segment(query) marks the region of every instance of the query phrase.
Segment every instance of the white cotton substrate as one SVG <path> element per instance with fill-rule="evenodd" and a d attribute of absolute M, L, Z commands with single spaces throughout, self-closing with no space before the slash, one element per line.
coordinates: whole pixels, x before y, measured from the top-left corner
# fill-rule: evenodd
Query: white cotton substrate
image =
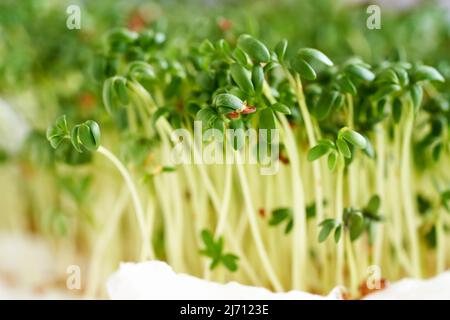
<path fill-rule="evenodd" d="M 26 122 L 16 111 L 9 103 L 4 100 L 0 99 L 0 147 L 7 151 L 10 153 L 17 153 L 20 149 L 28 134 L 30 129 L 28 124 Z"/>
<path fill-rule="evenodd" d="M 111 299 L 138 299 L 161 300 L 169 299 L 182 300 L 225 300 L 229 299 L 244 300 L 267 300 L 284 299 L 288 300 L 327 299 L 342 299 L 342 289 L 337 287 L 327 296 L 321 296 L 299 291 L 292 291 L 284 293 L 274 293 L 264 288 L 243 285 L 233 282 L 226 284 L 220 284 L 184 274 L 176 274 L 169 265 L 160 261 L 153 261 L 140 263 L 122 263 L 118 271 L 111 276 L 107 283 L 107 291 Z M 398 300 L 409 299 L 450 299 L 450 270 L 438 276 L 427 280 L 405 279 L 392 283 L 385 289 L 368 295 L 364 299 Z"/>
<path fill-rule="evenodd" d="M 109 279 L 107 285 L 108 294 L 111 299 L 137 299 L 160 300 L 172 299 L 177 300 L 225 300 L 229 299 L 244 300 L 276 300 L 280 299 L 295 300 L 339 299 L 341 295 L 339 289 L 335 289 L 327 296 L 321 296 L 299 291 L 292 291 L 284 293 L 274 293 L 264 288 L 248 286 L 232 282 L 225 284 L 221 284 L 209 281 L 185 274 L 176 274 L 169 265 L 160 261 L 150 261 L 152 262 L 134 263 L 122 263 L 118 271 L 113 274 Z"/>
<path fill-rule="evenodd" d="M 372 300 L 446 300 L 450 300 L 450 271 L 447 271 L 433 278 L 425 280 L 421 280 L 408 278 L 393 283 L 383 290 L 371 294 L 365 297 L 365 299 Z"/>

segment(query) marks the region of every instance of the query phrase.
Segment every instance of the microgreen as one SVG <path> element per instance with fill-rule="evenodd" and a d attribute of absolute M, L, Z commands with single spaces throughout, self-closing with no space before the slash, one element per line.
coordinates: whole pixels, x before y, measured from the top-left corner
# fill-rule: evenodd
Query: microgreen
<path fill-rule="evenodd" d="M 148 10 L 131 1 L 117 6 L 84 3 L 90 27 L 69 37 L 58 31 L 64 20 L 54 19 L 58 6 L 28 6 L 18 15 L 16 6 L 1 3 L 2 33 L 6 41 L 1 43 L 0 86 L 11 104 L 30 129 L 22 146 L 10 137 L 22 130 L 0 125 L 5 138 L 0 148 L 0 163 L 17 176 L 8 187 L 8 207 L 20 198 L 17 212 L 27 211 L 17 221 L 37 234 L 76 237 L 81 256 L 98 250 L 83 250 L 94 242 L 110 243 L 111 256 L 123 259 L 119 248 L 124 240 L 132 247 L 141 244 L 140 260 L 156 258 L 166 260 L 179 272 L 201 274 L 213 281 L 229 280 L 267 286 L 276 291 L 311 290 L 324 293 L 337 284 L 349 286 L 354 297 L 367 265 L 378 265 L 391 280 L 400 275 L 418 277 L 444 271 L 448 263 L 448 214 L 450 206 L 447 171 L 449 156 L 450 95 L 445 80 L 450 78 L 450 69 L 446 49 L 449 42 L 448 18 L 430 5 L 382 17 L 384 27 L 377 31 L 354 27 L 353 10 L 338 10 L 333 1 L 311 1 L 292 1 L 274 8 L 247 1 L 236 8 L 226 5 L 221 9 L 189 4 L 178 10 L 167 3 L 158 3 L 155 15 L 147 16 Z M 179 128 L 196 138 L 194 120 L 201 120 L 204 133 L 211 129 L 267 129 L 266 137 L 260 130 L 256 142 L 272 142 L 273 131 L 278 137 L 280 168 L 273 176 L 261 177 L 255 173 L 263 161 L 215 165 L 195 162 L 188 165 L 171 163 L 171 152 L 177 143 L 171 134 Z M 221 265 L 234 273 L 210 272 L 199 257 L 183 253 L 200 251 L 214 269 Z M 227 24 L 203 18 L 192 24 L 192 16 L 204 17 L 225 13 Z M 97 229 L 86 229 L 88 215 L 108 232 L 93 234 Z M 258 218 L 255 207 L 274 208 L 267 220 Z M 119 217 L 128 210 L 132 202 L 137 224 Z M 425 35 L 411 36 L 408 30 L 425 24 Z M 242 267 L 238 269 L 238 257 L 225 251 L 225 243 L 240 256 Z M 236 136 L 233 149 L 247 151 Z M 91 161 L 102 154 L 113 166 L 103 165 L 102 159 Z M 251 160 L 261 148 L 248 149 Z M 125 183 L 131 197 L 121 191 L 120 184 Z M 64 249 L 64 243 L 55 238 L 55 245 Z M 128 28 L 114 28 L 119 20 Z M 110 29 L 101 40 L 99 30 Z M 242 9 L 252 14 L 242 20 Z M 138 230 L 140 238 L 128 236 Z M 42 129 L 55 117 L 45 133 Z M 117 180 L 116 168 L 123 180 Z M 94 267 L 93 279 L 99 278 Z M 113 237 L 110 230 L 120 230 Z M 332 238 L 326 245 L 316 245 Z M 317 272 L 308 272 L 313 265 Z M 353 256 L 358 248 L 358 260 Z"/>
<path fill-rule="evenodd" d="M 249 35 L 244 34 L 239 37 L 238 42 L 238 47 L 248 54 L 255 64 L 263 62 L 268 62 L 270 59 L 270 54 L 268 49 L 263 43 Z"/>
<path fill-rule="evenodd" d="M 200 253 L 212 259 L 210 266 L 211 270 L 215 269 L 219 264 L 223 264 L 227 269 L 233 272 L 237 271 L 238 268 L 237 261 L 239 258 L 235 255 L 228 253 L 223 253 L 224 242 L 222 237 L 215 241 L 210 231 L 206 230 L 202 230 L 201 235 L 202 240 L 205 247 Z"/>
<path fill-rule="evenodd" d="M 340 39 L 327 28 L 320 49 L 304 48 L 294 51 L 301 43 L 314 43 L 301 36 L 289 46 L 287 40 L 278 40 L 277 35 L 297 39 L 288 34 L 273 35 L 254 25 L 240 35 L 231 30 L 220 30 L 221 36 L 202 26 L 202 32 L 189 37 L 176 35 L 176 31 L 164 33 L 165 25 L 156 23 L 153 27 L 139 32 L 116 28 L 106 35 L 104 47 L 95 66 L 96 79 L 102 82 L 101 100 L 105 108 L 87 111 L 61 109 L 69 115 L 57 119 L 46 134 L 52 148 L 41 149 L 42 135 L 36 135 L 32 152 L 47 158 L 49 163 L 59 159 L 72 164 L 87 164 L 91 157 L 103 153 L 120 172 L 131 194 L 141 236 L 142 249 L 141 258 L 153 257 L 152 250 L 164 248 L 164 257 L 180 270 L 198 272 L 203 266 L 201 262 L 181 254 L 194 248 L 210 260 L 210 270 L 222 265 L 232 272 L 231 279 L 269 283 L 275 290 L 307 289 L 314 285 L 327 287 L 330 280 L 345 285 L 363 272 L 361 268 L 369 262 L 393 268 L 392 274 L 420 275 L 422 242 L 434 242 L 442 267 L 442 249 L 437 241 L 444 231 L 440 212 L 449 208 L 448 191 L 439 191 L 437 195 L 422 196 L 432 172 L 443 186 L 446 182 L 439 169 L 448 159 L 448 99 L 443 82 L 450 74 L 445 65 L 437 64 L 438 68 L 407 61 L 407 57 L 401 55 L 386 61 L 380 60 L 381 46 L 374 46 L 372 54 L 362 53 L 377 63 L 367 63 L 357 57 L 358 40 L 335 51 L 326 39 Z M 273 129 L 280 130 L 280 175 L 263 180 L 254 173 L 252 165 L 209 166 L 205 164 L 173 165 L 168 162 L 172 148 L 177 143 L 170 138 L 171 130 L 182 129 L 195 136 L 193 121 L 201 120 L 203 129 L 266 129 L 267 135 L 259 131 L 258 142 L 272 142 Z M 86 189 L 81 175 L 78 183 L 65 181 L 63 189 L 78 201 Z M 264 208 L 275 206 L 265 226 L 255 216 L 254 204 Z M 238 256 L 224 251 L 224 241 L 230 239 L 231 250 L 241 250 L 244 268 L 237 268 Z M 307 270 L 312 256 L 322 282 L 307 278 Z M 272 265 L 278 261 L 292 263 L 290 276 L 286 276 Z M 291 238 L 278 253 L 279 227 Z M 386 221 L 397 234 L 393 237 L 384 229 L 382 210 L 391 214 Z M 354 240 L 361 244 L 361 257 L 353 262 Z M 120 153 L 118 158 L 101 144 L 101 139 Z M 332 236 L 336 245 L 316 246 L 317 242 L 324 242 Z M 192 237 L 192 230 L 197 230 L 203 226 L 199 241 Z M 213 280 L 222 273 L 202 272 Z M 232 147 L 243 149 L 236 137 Z M 162 229 L 156 244 L 150 240 Z M 336 274 L 332 278 L 329 265 L 335 266 Z M 412 203 L 416 194 L 421 194 L 419 203 Z M 332 209 L 325 206 L 325 199 L 334 205 Z M 89 118 L 97 119 L 102 125 L 102 134 L 98 124 Z M 69 118 L 77 121 L 75 125 L 68 125 Z M 395 259 L 384 259 L 386 254 L 393 255 Z M 318 234 L 310 227 L 319 225 Z M 101 170 L 91 170 L 93 177 Z M 262 266 L 254 272 L 255 263 Z"/>
<path fill-rule="evenodd" d="M 286 221 L 286 224 L 284 232 L 287 234 L 292 230 L 294 222 L 293 217 L 293 212 L 291 208 L 278 208 L 272 211 L 272 215 L 269 221 L 269 225 L 272 226 L 276 226 L 281 224 Z"/>

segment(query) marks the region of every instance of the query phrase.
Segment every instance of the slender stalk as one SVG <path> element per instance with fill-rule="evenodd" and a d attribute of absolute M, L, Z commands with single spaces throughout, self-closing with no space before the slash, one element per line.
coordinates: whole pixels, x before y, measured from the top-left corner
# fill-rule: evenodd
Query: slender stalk
<path fill-rule="evenodd" d="M 225 180 L 224 193 L 219 215 L 219 220 L 215 231 L 214 236 L 217 239 L 223 235 L 226 225 L 229 211 L 229 207 L 231 195 L 232 177 L 232 166 L 228 164 L 227 166 L 226 164 Z M 209 279 L 211 271 L 207 264 L 204 271 L 204 275 L 205 279 Z"/>
<path fill-rule="evenodd" d="M 358 199 L 357 194 L 358 189 L 357 182 L 355 178 L 355 171 L 356 157 L 353 161 L 352 165 L 348 166 L 348 190 L 349 202 L 350 206 L 357 206 L 356 199 Z M 346 94 L 348 115 L 347 116 L 347 124 L 349 128 L 354 128 L 354 114 L 353 99 L 350 94 Z"/>
<path fill-rule="evenodd" d="M 295 138 L 293 133 L 285 116 L 280 113 L 279 119 L 283 128 L 286 138 L 285 144 L 288 155 L 291 162 L 292 179 L 294 223 L 293 231 L 292 256 L 292 286 L 294 289 L 301 290 L 305 289 L 305 279 L 304 274 L 306 266 L 307 252 L 308 245 L 307 242 L 306 215 L 305 208 L 304 191 L 300 171 L 300 163 Z M 272 103 L 275 101 L 270 91 L 268 84 L 265 81 L 264 86 L 264 93 Z"/>
<path fill-rule="evenodd" d="M 89 268 L 89 281 L 87 281 L 87 286 L 85 296 L 87 298 L 91 298 L 96 296 L 99 285 L 99 279 L 101 278 L 100 265 L 104 258 L 104 254 L 108 245 L 112 238 L 121 216 L 129 199 L 129 195 L 125 191 L 125 187 L 122 187 L 116 200 L 111 207 L 112 210 L 106 221 L 105 227 L 95 244 L 95 246 L 92 252 Z"/>
<path fill-rule="evenodd" d="M 225 237 L 227 241 L 229 241 L 232 249 L 236 254 L 240 256 L 240 263 L 245 271 L 247 275 L 255 285 L 261 286 L 262 282 L 256 274 L 253 267 L 249 262 L 247 258 L 244 254 L 235 238 L 236 238 L 229 228 L 225 227 Z M 220 215 L 221 207 L 221 203 L 219 197 L 209 176 L 207 172 L 203 163 L 200 163 L 197 167 L 199 171 L 200 175 L 206 191 L 211 200 L 213 206 L 216 213 Z M 170 124 L 165 118 L 161 118 L 159 121 L 166 133 L 166 134 L 170 136 L 173 130 Z M 190 136 L 187 141 L 191 150 L 198 155 L 199 152 L 193 142 Z"/>
<path fill-rule="evenodd" d="M 406 104 L 404 122 L 404 126 L 401 156 L 401 166 L 400 170 L 401 182 L 401 188 L 403 204 L 410 244 L 413 277 L 421 278 L 421 273 L 419 244 L 417 232 L 417 224 L 414 209 L 412 198 L 411 183 L 411 179 L 410 175 L 411 171 L 410 158 L 411 141 L 414 119 L 414 112 L 412 104 L 408 99 Z"/>
<path fill-rule="evenodd" d="M 142 239 L 142 246 L 141 251 L 140 260 L 152 259 L 154 258 L 154 254 L 152 246 L 150 244 L 150 239 L 149 234 L 146 229 L 145 224 L 144 214 L 142 205 L 139 199 L 138 193 L 134 183 L 129 173 L 122 163 L 118 160 L 116 156 L 103 146 L 99 146 L 98 150 L 96 151 L 103 155 L 109 160 L 110 160 L 119 171 L 126 183 L 132 198 L 132 200 L 135 210 L 136 217 L 138 222 Z"/>
<path fill-rule="evenodd" d="M 442 217 L 443 212 L 439 210 L 436 225 L 437 244 L 436 255 L 436 272 L 439 274 L 445 271 L 446 257 L 446 252 L 445 231 L 443 227 L 443 215 Z"/>
<path fill-rule="evenodd" d="M 408 273 L 411 268 L 411 263 L 409 258 L 404 250 L 403 244 L 401 208 L 400 194 L 399 177 L 400 165 L 396 156 L 394 164 L 388 166 L 389 171 L 387 176 L 388 182 L 388 191 L 386 194 L 386 200 L 389 200 L 390 207 L 389 207 L 391 214 L 390 221 L 392 222 L 389 226 L 390 231 L 389 234 L 393 242 L 401 267 Z M 399 139 L 400 133 L 398 126 L 395 128 L 394 139 L 393 154 L 396 155 L 399 153 L 400 145 Z"/>
<path fill-rule="evenodd" d="M 219 221 L 215 232 L 215 236 L 216 238 L 220 237 L 223 233 L 226 225 L 229 209 L 230 200 L 231 196 L 232 184 L 232 166 L 230 165 L 226 165 L 225 180 L 224 192 L 223 199 L 219 216 Z"/>
<path fill-rule="evenodd" d="M 299 75 L 297 74 L 295 78 L 296 89 L 296 93 L 300 109 L 305 126 L 309 145 L 310 148 L 314 147 L 317 143 L 314 131 L 314 126 L 309 112 L 306 103 L 303 91 L 302 83 Z M 325 218 L 323 202 L 324 201 L 322 176 L 320 164 L 320 160 L 312 162 L 313 172 L 313 181 L 316 211 L 317 221 L 321 221 Z M 319 246 L 319 255 L 323 268 L 323 284 L 325 284 L 329 273 L 329 266 L 326 262 L 327 250 L 327 246 Z"/>
<path fill-rule="evenodd" d="M 349 269 L 350 277 L 350 291 L 354 297 L 355 296 L 357 295 L 358 285 L 358 281 L 359 277 L 357 265 L 353 250 L 353 246 L 349 235 L 344 233 L 344 237 L 346 242 L 346 252 Z"/>
<path fill-rule="evenodd" d="M 241 158 L 239 151 L 236 151 L 237 167 L 239 177 L 247 213 L 250 225 L 251 232 L 256 246 L 257 251 L 262 263 L 265 270 L 275 290 L 279 292 L 283 290 L 282 286 L 272 267 L 265 250 L 264 245 L 262 240 L 257 222 L 255 209 L 253 206 L 252 201 L 250 197 L 250 190 L 242 163 Z"/>
<path fill-rule="evenodd" d="M 376 140 L 376 148 L 377 152 L 376 163 L 376 181 L 375 179 L 377 193 L 381 200 L 380 211 L 384 213 L 386 199 L 384 196 L 384 183 L 385 161 L 385 144 L 384 133 L 382 123 L 378 123 L 374 128 Z M 373 263 L 379 266 L 381 262 L 381 258 L 383 246 L 384 232 L 384 225 L 381 223 L 377 223 L 375 229 L 376 230 L 375 235 L 376 235 L 374 248 Z"/>
<path fill-rule="evenodd" d="M 303 91 L 302 83 L 299 75 L 297 73 L 295 80 L 295 84 L 296 93 L 299 105 L 303 120 L 305 124 L 306 131 L 310 148 L 314 147 L 317 143 L 316 138 L 314 132 L 314 128 L 312 120 L 310 114 L 306 105 L 306 102 Z M 316 209 L 317 220 L 321 222 L 324 218 L 324 213 L 323 202 L 324 198 L 323 193 L 323 187 L 321 170 L 319 161 L 315 161 L 311 163 L 313 167 L 314 186 L 314 190 Z M 326 248 L 323 246 L 321 246 L 322 250 L 321 249 L 322 259 L 326 254 Z M 325 267 L 327 265 L 325 262 Z"/>
<path fill-rule="evenodd" d="M 339 154 L 338 156 L 336 184 L 335 203 L 335 218 L 338 222 L 342 223 L 343 206 L 343 180 L 345 165 L 343 157 Z M 343 277 L 344 273 L 344 241 L 340 241 L 337 243 L 336 256 L 336 285 L 344 285 L 344 281 Z"/>

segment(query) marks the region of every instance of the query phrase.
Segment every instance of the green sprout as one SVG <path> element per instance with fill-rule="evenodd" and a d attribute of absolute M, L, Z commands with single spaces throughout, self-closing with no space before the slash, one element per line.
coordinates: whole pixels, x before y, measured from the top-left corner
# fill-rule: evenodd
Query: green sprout
<path fill-rule="evenodd" d="M 238 268 L 237 261 L 239 258 L 235 255 L 228 253 L 227 254 L 223 253 L 223 238 L 219 238 L 216 242 L 211 233 L 207 230 L 203 230 L 201 233 L 201 237 L 206 248 L 200 251 L 202 255 L 204 255 L 212 259 L 210 266 L 211 270 L 215 269 L 219 264 L 223 264 L 227 269 L 233 272 L 237 271 Z"/>

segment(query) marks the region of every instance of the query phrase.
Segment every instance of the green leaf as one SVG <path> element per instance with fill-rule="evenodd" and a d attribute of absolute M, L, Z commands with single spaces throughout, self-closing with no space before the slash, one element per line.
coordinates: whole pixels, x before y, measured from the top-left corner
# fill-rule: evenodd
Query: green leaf
<path fill-rule="evenodd" d="M 128 76 L 132 79 L 138 82 L 143 80 L 148 81 L 154 80 L 156 79 L 156 75 L 154 70 L 152 66 L 147 63 L 140 61 L 135 61 L 131 63 L 130 64 L 128 68 Z"/>
<path fill-rule="evenodd" d="M 309 150 L 308 153 L 307 157 L 308 161 L 314 161 L 318 159 L 328 153 L 330 149 L 327 145 L 322 144 L 318 144 Z"/>
<path fill-rule="evenodd" d="M 300 76 L 308 80 L 315 80 L 317 77 L 316 73 L 309 63 L 304 60 L 301 57 L 297 56 L 292 60 L 291 61 L 291 66 L 293 70 L 300 74 Z"/>
<path fill-rule="evenodd" d="M 366 137 L 365 136 L 366 142 L 366 147 L 363 149 L 362 150 L 369 158 L 374 159 L 375 157 L 375 152 L 373 148 L 372 144 L 368 138 Z"/>
<path fill-rule="evenodd" d="M 155 127 L 157 122 L 159 119 L 161 117 L 167 114 L 169 114 L 170 110 L 168 107 L 160 107 L 152 114 L 152 118 L 151 122 L 153 127 Z"/>
<path fill-rule="evenodd" d="M 402 111 L 402 103 L 400 99 L 396 98 L 393 100 L 392 109 L 392 114 L 394 123 L 399 123 L 401 119 Z"/>
<path fill-rule="evenodd" d="M 103 83 L 102 96 L 103 102 L 105 106 L 107 112 L 110 114 L 116 109 L 115 100 L 114 102 L 115 96 L 115 92 L 113 86 L 114 82 L 114 78 L 109 78 Z"/>
<path fill-rule="evenodd" d="M 337 159 L 337 155 L 334 151 L 329 154 L 327 163 L 329 171 L 333 171 L 336 165 Z"/>
<path fill-rule="evenodd" d="M 377 83 L 396 84 L 397 86 L 400 82 L 399 78 L 398 78 L 397 74 L 392 68 L 383 70 L 377 78 L 376 81 Z"/>
<path fill-rule="evenodd" d="M 270 58 L 270 52 L 263 43 L 247 34 L 243 34 L 238 38 L 237 45 L 241 49 L 248 54 L 255 64 L 263 62 L 269 62 Z"/>
<path fill-rule="evenodd" d="M 236 256 L 232 254 L 225 254 L 227 255 L 223 255 L 221 259 L 222 261 L 222 262 L 227 269 L 233 272 L 237 271 L 238 267 L 237 262 L 239 258 Z"/>
<path fill-rule="evenodd" d="M 254 89 L 257 94 L 261 94 L 262 90 L 263 90 L 264 76 L 264 69 L 259 65 L 255 65 L 252 70 L 252 81 L 254 88 Z"/>
<path fill-rule="evenodd" d="M 239 98 L 234 95 L 226 93 L 222 93 L 224 94 L 219 94 L 215 97 L 214 101 L 214 105 L 219 108 L 223 108 L 225 110 L 229 109 L 229 112 L 236 111 L 240 111 L 244 110 L 245 107 L 243 102 Z"/>
<path fill-rule="evenodd" d="M 129 103 L 129 98 L 127 90 L 127 81 L 125 78 L 121 77 L 115 77 L 114 82 L 113 84 L 116 95 L 118 99 L 121 104 L 126 105 Z"/>
<path fill-rule="evenodd" d="M 162 171 L 163 172 L 168 172 L 166 173 L 175 172 L 176 170 L 176 168 L 174 167 L 167 166 L 163 166 Z"/>
<path fill-rule="evenodd" d="M 333 62 L 324 54 L 320 51 L 312 48 L 303 48 L 298 51 L 299 56 L 300 56 L 305 59 L 312 59 L 320 62 L 328 66 L 333 66 Z"/>
<path fill-rule="evenodd" d="M 364 218 L 360 212 L 353 212 L 350 214 L 349 221 L 350 238 L 352 242 L 353 241 L 357 239 L 362 233 L 364 230 L 365 225 L 364 222 Z"/>
<path fill-rule="evenodd" d="M 267 108 L 262 110 L 259 113 L 259 128 L 267 130 L 267 136 L 266 134 L 267 139 L 266 143 L 270 143 L 271 141 L 272 134 L 271 130 L 276 128 L 276 124 L 274 114 L 272 110 L 273 109 Z"/>
<path fill-rule="evenodd" d="M 334 233 L 334 237 L 335 243 L 338 243 L 341 237 L 342 231 L 342 226 L 340 223 L 339 226 L 337 226 Z"/>
<path fill-rule="evenodd" d="M 93 147 L 93 148 L 98 149 L 99 145 L 100 147 L 101 139 L 101 132 L 98 123 L 92 120 L 89 120 L 84 123 L 89 126 L 92 137 L 94 142 Z"/>
<path fill-rule="evenodd" d="M 46 134 L 46 137 L 50 144 L 54 149 L 58 148 L 58 147 L 63 141 L 65 139 L 69 136 L 69 132 L 67 124 L 66 116 L 64 115 L 56 119 L 55 123 L 48 127 Z"/>
<path fill-rule="evenodd" d="M 370 199 L 366 208 L 370 213 L 375 214 L 377 213 L 380 207 L 381 201 L 380 197 L 377 195 L 373 195 Z"/>
<path fill-rule="evenodd" d="M 415 111 L 419 110 L 420 106 L 422 102 L 423 96 L 423 90 L 421 86 L 417 84 L 413 84 L 410 89 L 409 91 L 411 96 L 411 98 L 413 105 Z"/>
<path fill-rule="evenodd" d="M 217 114 L 216 110 L 215 110 L 211 107 L 205 107 L 207 108 L 203 108 L 197 113 L 196 118 L 196 120 L 202 121 L 202 124 L 204 128 L 210 128 L 213 126 L 214 122 L 218 115 Z"/>
<path fill-rule="evenodd" d="M 348 146 L 346 141 L 344 139 L 340 138 L 339 137 L 336 141 L 336 144 L 339 151 L 345 158 L 351 158 L 351 152 Z"/>
<path fill-rule="evenodd" d="M 319 234 L 318 240 L 320 243 L 325 241 L 328 237 L 332 231 L 337 225 L 337 224 L 336 220 L 332 219 L 327 219 L 322 222 L 321 222 L 319 226 L 323 227 L 322 228 Z"/>
<path fill-rule="evenodd" d="M 248 65 L 248 60 L 247 56 L 245 52 L 239 48 L 235 48 L 232 55 L 233 55 L 233 58 L 240 64 L 244 66 Z"/>
<path fill-rule="evenodd" d="M 414 77 L 414 78 L 416 82 L 421 81 L 437 81 L 444 82 L 445 80 L 443 76 L 436 69 L 432 67 L 423 65 L 424 66 L 420 66 L 415 70 Z"/>
<path fill-rule="evenodd" d="M 279 208 L 272 211 L 272 215 L 269 221 L 269 225 L 274 226 L 278 225 L 279 224 L 288 218 L 288 217 L 292 215 L 292 209 L 288 208 Z"/>
<path fill-rule="evenodd" d="M 89 120 L 81 124 L 74 126 L 71 133 L 71 140 L 74 147 L 78 152 L 83 152 L 83 146 L 87 150 L 91 151 L 95 151 L 100 145 L 100 139 L 101 135 L 99 126 L 94 120 Z"/>
<path fill-rule="evenodd" d="M 275 50 L 274 50 L 277 56 L 279 62 L 282 63 L 284 60 L 288 44 L 288 41 L 285 39 L 283 39 L 276 45 Z"/>
<path fill-rule="evenodd" d="M 432 157 L 433 161 L 437 162 L 439 159 L 442 152 L 443 146 L 442 148 L 442 143 L 438 142 L 440 143 L 436 143 L 432 149 Z"/>
<path fill-rule="evenodd" d="M 123 28 L 118 28 L 110 31 L 107 35 L 107 41 L 111 43 L 115 42 L 119 42 L 130 43 L 138 39 L 138 35 L 136 32 Z"/>
<path fill-rule="evenodd" d="M 200 44 L 199 49 L 199 51 L 203 54 L 209 54 L 214 52 L 214 45 L 207 39 L 206 39 Z"/>
<path fill-rule="evenodd" d="M 374 94 L 373 99 L 376 101 L 378 101 L 394 93 L 398 92 L 402 90 L 401 86 L 395 84 L 391 84 L 389 85 L 383 86 L 379 88 L 377 92 Z"/>
<path fill-rule="evenodd" d="M 445 209 L 450 213 L 450 190 L 447 190 L 441 193 L 441 202 Z"/>
<path fill-rule="evenodd" d="M 322 145 L 326 145 L 327 146 L 331 149 L 335 149 L 336 148 L 334 143 L 332 143 L 334 142 L 328 139 L 322 139 L 318 141 L 318 144 Z"/>
<path fill-rule="evenodd" d="M 218 41 L 216 45 L 217 50 L 224 56 L 226 57 L 230 57 L 232 54 L 231 48 L 230 47 L 228 43 L 228 42 L 223 39 L 218 40 Z"/>
<path fill-rule="evenodd" d="M 221 255 L 221 254 L 223 250 L 224 242 L 223 237 L 220 237 L 213 246 L 214 247 L 214 251 L 219 255 Z"/>
<path fill-rule="evenodd" d="M 74 149 L 80 153 L 84 152 L 83 151 L 81 142 L 79 139 L 79 131 L 80 125 L 77 125 L 73 127 L 71 131 L 71 141 L 74 148 Z"/>
<path fill-rule="evenodd" d="M 354 130 L 348 129 L 349 130 L 344 130 L 341 134 L 342 138 L 353 145 L 354 146 L 360 149 L 364 149 L 367 145 L 367 141 L 366 138 Z"/>
<path fill-rule="evenodd" d="M 348 74 L 360 80 L 367 81 L 371 81 L 375 78 L 375 74 L 373 72 L 366 68 L 360 65 L 354 64 L 350 64 L 352 65 L 347 66 L 346 71 Z"/>
<path fill-rule="evenodd" d="M 212 235 L 210 231 L 205 229 L 201 231 L 201 237 L 204 243 L 207 248 L 214 248 L 214 240 Z"/>
<path fill-rule="evenodd" d="M 307 205 L 306 210 L 306 216 L 307 220 L 308 220 L 315 217 L 316 215 L 316 203 L 314 202 L 310 203 L 312 204 Z M 325 201 L 323 201 L 324 203 L 325 206 Z"/>
<path fill-rule="evenodd" d="M 273 69 L 279 66 L 279 64 L 273 61 L 270 61 L 270 62 L 266 64 L 263 68 L 264 72 L 267 73 L 271 71 Z"/>
<path fill-rule="evenodd" d="M 249 73 L 242 65 L 235 63 L 233 63 L 230 68 L 231 76 L 234 81 L 239 87 L 243 91 L 248 94 L 253 94 L 254 92 L 254 88 L 252 82 L 251 82 Z"/>
<path fill-rule="evenodd" d="M 292 231 L 294 223 L 293 217 L 291 216 L 286 225 L 285 230 L 285 234 L 289 234 Z"/>
<path fill-rule="evenodd" d="M 343 92 L 348 93 L 354 96 L 355 95 L 357 94 L 357 90 L 356 87 L 349 77 L 345 76 L 342 76 L 337 79 L 338 83 Z"/>
<path fill-rule="evenodd" d="M 400 86 L 402 87 L 406 87 L 409 83 L 409 79 L 408 72 L 402 67 L 395 67 L 395 71 L 398 77 Z"/>
<path fill-rule="evenodd" d="M 223 119 L 219 117 L 218 117 L 214 120 L 213 124 L 213 128 L 219 130 L 223 135 L 225 128 L 225 123 Z"/>
<path fill-rule="evenodd" d="M 221 261 L 221 257 L 219 256 L 215 257 L 213 257 L 213 258 L 210 265 L 210 270 L 212 270 L 216 268 L 219 264 Z"/>
<path fill-rule="evenodd" d="M 433 225 L 427 231 L 425 235 L 426 245 L 427 243 L 428 248 L 432 248 L 432 249 L 436 248 L 438 239 L 437 241 L 436 225 Z"/>
<path fill-rule="evenodd" d="M 245 127 L 244 123 L 242 119 L 232 119 L 229 123 L 229 128 L 233 130 L 236 130 L 232 136 L 232 144 L 234 149 L 236 150 L 240 149 L 244 147 L 244 143 L 245 135 L 244 131 Z"/>
<path fill-rule="evenodd" d="M 281 103 L 277 102 L 273 104 L 272 103 L 271 107 L 273 110 L 281 113 L 290 115 L 291 113 L 291 111 L 289 107 Z"/>
<path fill-rule="evenodd" d="M 331 110 L 336 104 L 336 100 L 338 99 L 339 93 L 336 91 L 332 91 L 328 94 L 326 93 L 322 94 L 322 95 L 313 111 L 314 116 L 320 121 L 324 120 L 329 114 Z"/>

